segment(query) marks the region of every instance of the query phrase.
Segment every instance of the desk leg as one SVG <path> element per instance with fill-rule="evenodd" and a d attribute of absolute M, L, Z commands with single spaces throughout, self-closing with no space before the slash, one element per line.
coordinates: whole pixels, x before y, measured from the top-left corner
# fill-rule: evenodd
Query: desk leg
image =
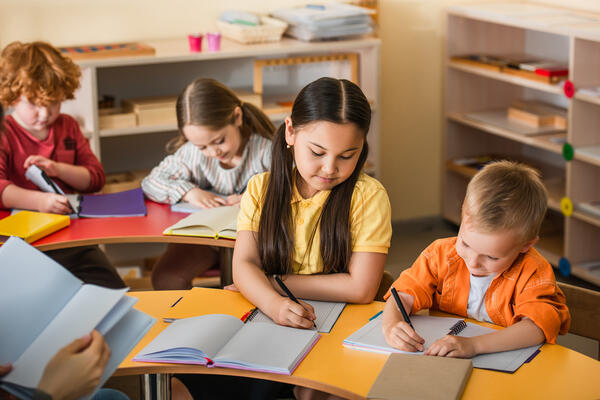
<path fill-rule="evenodd" d="M 145 375 L 140 375 L 140 386 L 141 390 L 140 399 L 143 400 L 152 400 L 153 394 L 153 381 L 155 377 L 153 375 L 149 374 L 143 374 Z"/>
<path fill-rule="evenodd" d="M 225 286 L 233 283 L 232 274 L 232 264 L 233 248 L 227 248 L 221 247 L 219 250 L 220 267 L 221 275 L 221 285 Z"/>
<path fill-rule="evenodd" d="M 171 374 L 145 374 L 141 376 L 141 394 L 140 398 L 143 400 L 170 400 L 171 396 Z"/>
<path fill-rule="evenodd" d="M 171 400 L 171 374 L 156 374 L 156 400 Z"/>

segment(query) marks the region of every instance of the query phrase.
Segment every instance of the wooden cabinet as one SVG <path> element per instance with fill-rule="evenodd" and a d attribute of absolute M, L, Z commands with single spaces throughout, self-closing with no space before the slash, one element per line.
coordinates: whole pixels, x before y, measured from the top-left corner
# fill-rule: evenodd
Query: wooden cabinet
<path fill-rule="evenodd" d="M 477 169 L 465 167 L 474 158 L 485 156 L 514 159 L 531 165 L 540 171 L 549 193 L 548 213 L 543 225 L 539 243 L 536 247 L 554 266 L 559 266 L 562 273 L 575 275 L 600 286 L 600 217 L 581 211 L 579 204 L 600 199 L 600 97 L 583 89 L 600 86 L 600 18 L 589 14 L 526 3 L 489 3 L 451 7 L 448 11 L 445 63 L 445 116 L 444 120 L 442 213 L 445 219 L 460 224 L 460 210 L 468 181 Z M 507 57 L 527 55 L 536 58 L 561 62 L 569 67 L 568 79 L 575 89 L 572 99 L 565 95 L 564 81 L 552 84 L 455 61 L 452 57 L 481 54 Z M 568 109 L 568 126 L 566 131 L 532 135 L 518 133 L 507 124 L 484 118 L 490 111 L 505 110 L 519 100 L 542 101 Z"/>

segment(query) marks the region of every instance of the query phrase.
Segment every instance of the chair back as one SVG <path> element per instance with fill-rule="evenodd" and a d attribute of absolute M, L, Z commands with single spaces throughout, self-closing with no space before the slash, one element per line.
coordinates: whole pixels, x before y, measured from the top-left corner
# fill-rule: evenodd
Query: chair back
<path fill-rule="evenodd" d="M 394 281 L 395 280 L 392 274 L 388 271 L 384 270 L 377 293 L 374 299 L 376 301 L 384 301 L 383 297 L 387 292 Z"/>
<path fill-rule="evenodd" d="M 557 282 L 559 287 L 565 295 L 567 305 L 569 309 L 571 317 L 571 325 L 569 331 L 570 333 L 599 341 L 599 361 L 600 359 L 600 292 L 579 287 L 561 282 Z"/>

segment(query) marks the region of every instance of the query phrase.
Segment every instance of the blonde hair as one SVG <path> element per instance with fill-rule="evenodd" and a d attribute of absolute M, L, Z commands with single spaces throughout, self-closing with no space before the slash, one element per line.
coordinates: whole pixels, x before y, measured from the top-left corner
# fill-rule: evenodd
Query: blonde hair
<path fill-rule="evenodd" d="M 473 177 L 468 186 L 462 209 L 463 218 L 468 217 L 477 228 L 487 232 L 516 229 L 521 231 L 521 239 L 529 241 L 537 237 L 547 209 L 547 192 L 540 178 L 540 174 L 531 167 L 519 163 L 508 161 L 498 161 L 487 165 Z"/>
<path fill-rule="evenodd" d="M 0 102 L 5 106 L 9 106 L 15 103 L 22 95 L 35 104 L 44 105 L 69 99 L 73 99 L 75 90 L 79 87 L 80 68 L 71 59 L 64 56 L 53 46 L 45 42 L 33 42 L 29 43 L 13 42 L 2 51 L 0 62 Z"/>

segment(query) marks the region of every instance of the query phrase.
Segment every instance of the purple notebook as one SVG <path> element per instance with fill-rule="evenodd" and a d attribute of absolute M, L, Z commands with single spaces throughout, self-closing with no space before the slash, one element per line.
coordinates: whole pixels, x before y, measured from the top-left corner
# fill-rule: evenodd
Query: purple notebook
<path fill-rule="evenodd" d="M 82 217 L 95 218 L 118 217 L 145 216 L 147 212 L 144 202 L 144 196 L 141 188 L 137 188 L 130 190 L 116 193 L 92 195 L 85 195 L 81 197 L 78 216 Z"/>

